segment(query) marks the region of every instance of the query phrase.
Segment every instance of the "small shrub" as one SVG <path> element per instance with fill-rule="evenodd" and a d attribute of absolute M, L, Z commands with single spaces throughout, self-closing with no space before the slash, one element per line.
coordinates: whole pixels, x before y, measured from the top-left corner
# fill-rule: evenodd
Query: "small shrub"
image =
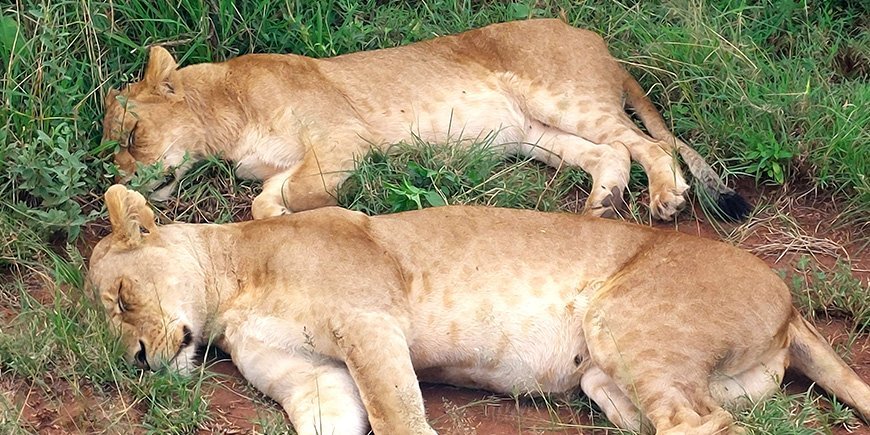
<path fill-rule="evenodd" d="M 825 271 L 811 261 L 810 257 L 804 255 L 796 265 L 796 270 L 791 279 L 791 287 L 796 300 L 796 304 L 814 317 L 820 314 L 829 317 L 838 317 L 845 318 L 854 323 L 855 332 L 860 333 L 870 331 L 870 287 L 869 283 L 854 276 L 848 263 L 838 262 L 831 271 Z"/>

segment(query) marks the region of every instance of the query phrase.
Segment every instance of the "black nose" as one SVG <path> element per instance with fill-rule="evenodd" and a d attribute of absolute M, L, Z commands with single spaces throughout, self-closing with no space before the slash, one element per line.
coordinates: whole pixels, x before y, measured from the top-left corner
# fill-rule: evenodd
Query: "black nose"
<path fill-rule="evenodd" d="M 183 332 L 183 339 L 180 348 L 184 348 L 188 346 L 192 343 L 193 339 L 192 333 L 189 327 L 185 325 L 184 325 L 182 330 Z"/>
<path fill-rule="evenodd" d="M 140 350 L 134 355 L 135 361 L 135 365 L 140 368 L 145 369 L 150 369 L 147 359 L 146 348 L 144 342 L 141 340 L 139 340 Z"/>

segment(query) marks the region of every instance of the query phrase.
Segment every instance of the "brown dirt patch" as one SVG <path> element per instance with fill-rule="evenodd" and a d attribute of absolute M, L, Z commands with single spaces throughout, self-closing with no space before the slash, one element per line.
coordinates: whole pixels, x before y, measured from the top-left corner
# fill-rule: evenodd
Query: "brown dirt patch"
<path fill-rule="evenodd" d="M 129 400 L 119 400 L 116 396 L 107 401 L 104 394 L 97 394 L 90 385 L 74 386 L 65 381 L 48 376 L 47 382 L 51 387 L 51 395 L 44 393 L 41 387 L 28 384 L 22 381 L 0 376 L 0 423 L 2 423 L 4 406 L 14 405 L 5 416 L 29 432 L 52 435 L 98 433 L 135 435 L 145 432 L 137 426 L 142 414 Z"/>

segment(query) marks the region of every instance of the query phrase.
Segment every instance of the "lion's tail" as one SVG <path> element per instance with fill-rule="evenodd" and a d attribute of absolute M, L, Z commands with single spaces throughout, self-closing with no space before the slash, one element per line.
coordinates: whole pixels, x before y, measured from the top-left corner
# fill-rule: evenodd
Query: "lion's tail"
<path fill-rule="evenodd" d="M 790 365 L 796 368 L 839 400 L 853 407 L 862 417 L 866 422 L 870 423 L 870 388 L 835 352 L 820 334 L 795 309 L 789 328 L 790 344 L 789 348 L 790 358 Z"/>
<path fill-rule="evenodd" d="M 631 75 L 626 73 L 626 77 L 623 83 L 627 104 L 634 109 L 648 131 L 654 138 L 672 145 L 686 163 L 693 176 L 703 188 L 703 193 L 716 204 L 721 217 L 728 220 L 741 220 L 749 213 L 751 207 L 744 198 L 735 191 L 727 186 L 713 169 L 698 152 L 674 136 L 668 128 L 660 113 L 648 98 L 639 84 Z"/>

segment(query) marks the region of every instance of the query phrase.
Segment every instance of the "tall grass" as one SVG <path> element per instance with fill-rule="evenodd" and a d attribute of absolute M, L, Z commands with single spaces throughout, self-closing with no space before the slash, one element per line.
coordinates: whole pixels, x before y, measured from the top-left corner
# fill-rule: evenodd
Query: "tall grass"
<path fill-rule="evenodd" d="M 857 2 L 796 2 L 783 0 L 702 2 L 690 0 L 662 2 L 437 0 L 417 2 L 369 0 L 262 0 L 235 2 L 227 0 L 125 1 L 22 0 L 0 6 L 0 304 L 0 380 L 33 389 L 50 401 L 68 401 L 70 397 L 50 388 L 57 381 L 69 386 L 74 397 L 86 389 L 101 417 L 85 425 L 90 432 L 108 431 L 112 422 L 140 425 L 151 431 L 192 431 L 207 421 L 207 398 L 200 390 L 205 374 L 188 381 L 163 374 L 143 375 L 119 363 L 119 351 L 83 281 L 84 260 L 77 249 L 93 241 L 82 239 L 82 227 L 102 215 L 100 195 L 110 182 L 112 144 L 100 144 L 101 100 L 109 89 L 139 78 L 149 44 L 169 46 L 182 65 L 224 59 L 248 52 L 291 52 L 319 57 L 404 44 L 505 20 L 560 16 L 574 25 L 599 30 L 660 106 L 674 129 L 727 174 L 745 173 L 761 182 L 805 182 L 851 201 L 855 222 L 866 223 L 870 212 L 870 182 L 867 178 L 870 126 L 870 40 L 866 12 Z M 344 204 L 373 214 L 446 202 L 474 202 L 545 209 L 567 207 L 586 181 L 581 171 L 550 172 L 530 162 L 497 159 L 481 148 L 462 155 L 449 148 L 424 147 L 392 157 L 378 154 L 367 156 L 341 193 Z M 222 221 L 245 218 L 258 184 L 235 181 L 232 166 L 212 161 L 184 179 L 179 199 L 161 206 L 166 219 Z M 0 395 L 0 426 L 5 431 L 34 429 L 9 418 L 20 414 L 1 410 L 8 397 Z M 637 171 L 631 194 L 638 196 L 644 185 Z"/>
<path fill-rule="evenodd" d="M 855 207 L 870 210 L 870 157 L 870 111 L 864 110 L 870 103 L 870 35 L 862 8 L 845 3 L 773 1 L 747 3 L 742 1 L 642 3 L 546 1 L 512 2 L 429 1 L 420 3 L 335 0 L 305 1 L 262 0 L 250 2 L 183 0 L 176 2 L 89 2 L 28 0 L 3 8 L 0 24 L 0 58 L 4 59 L 2 82 L 4 123 L 0 129 L 0 197 L 3 212 L 31 222 L 44 234 L 58 230 L 74 238 L 81 225 L 93 216 L 93 194 L 106 187 L 110 150 L 99 142 L 102 97 L 108 89 L 136 79 L 143 65 L 148 44 L 168 45 L 183 64 L 224 59 L 250 51 L 292 52 L 319 57 L 404 44 L 499 21 L 544 16 L 562 16 L 573 25 L 597 29 L 660 105 L 677 132 L 718 163 L 722 172 L 746 173 L 765 183 L 800 180 L 851 199 Z"/>

